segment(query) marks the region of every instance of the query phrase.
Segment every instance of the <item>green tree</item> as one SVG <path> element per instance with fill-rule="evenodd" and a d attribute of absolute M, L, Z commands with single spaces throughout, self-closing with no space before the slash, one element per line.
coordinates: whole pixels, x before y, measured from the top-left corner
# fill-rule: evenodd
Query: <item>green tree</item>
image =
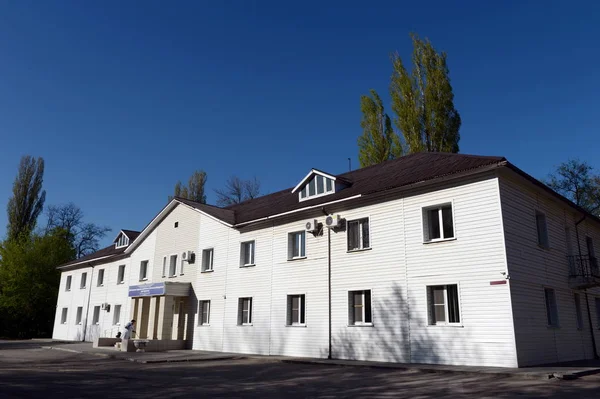
<path fill-rule="evenodd" d="M 13 185 L 13 195 L 9 200 L 7 208 L 8 217 L 7 236 L 9 240 L 15 239 L 23 235 L 29 235 L 35 228 L 38 216 L 42 211 L 45 200 L 46 192 L 42 189 L 44 170 L 44 162 L 43 158 L 36 158 L 28 155 L 22 157 L 20 163 L 18 173 Z"/>
<path fill-rule="evenodd" d="M 375 90 L 371 89 L 370 96 L 361 96 L 361 109 L 362 115 L 361 126 L 363 130 L 362 134 L 358 139 L 360 167 L 364 167 L 380 163 L 401 156 L 403 152 L 399 137 L 392 127 L 391 119 L 386 113 L 381 99 Z"/>
<path fill-rule="evenodd" d="M 223 207 L 233 205 L 260 196 L 260 181 L 255 177 L 252 179 L 244 180 L 236 176 L 231 176 L 227 181 L 224 189 L 216 189 L 217 199 L 216 204 Z"/>
<path fill-rule="evenodd" d="M 35 234 L 29 237 L 25 236 L 18 240 L 7 240 L 0 244 L 0 336 L 15 338 L 51 337 L 56 308 L 56 303 L 59 286 L 60 274 L 56 267 L 75 258 L 75 252 L 70 243 L 65 231 L 58 229 L 51 233 L 43 236 Z"/>
<path fill-rule="evenodd" d="M 595 174 L 592 167 L 588 163 L 575 159 L 559 164 L 554 173 L 550 174 L 546 182 L 548 186 L 558 193 L 562 195 L 594 215 L 598 215 L 600 210 L 600 175 Z"/>
<path fill-rule="evenodd" d="M 393 72 L 391 79 L 390 92 L 392 100 L 392 108 L 396 115 L 394 122 L 403 136 L 407 153 L 424 152 L 459 152 L 459 147 L 461 118 L 454 106 L 454 96 L 449 77 L 449 69 L 447 65 L 447 54 L 437 52 L 428 39 L 422 40 L 415 34 L 411 34 L 413 45 L 412 64 L 412 74 L 408 73 L 404 64 L 398 53 L 392 55 Z"/>
<path fill-rule="evenodd" d="M 169 196 L 169 201 L 175 197 L 179 197 L 195 201 L 201 203 L 206 203 L 205 184 L 207 179 L 207 175 L 203 170 L 199 170 L 194 172 L 188 181 L 188 185 L 186 187 L 180 180 L 176 183 L 174 191 L 174 196 Z"/>

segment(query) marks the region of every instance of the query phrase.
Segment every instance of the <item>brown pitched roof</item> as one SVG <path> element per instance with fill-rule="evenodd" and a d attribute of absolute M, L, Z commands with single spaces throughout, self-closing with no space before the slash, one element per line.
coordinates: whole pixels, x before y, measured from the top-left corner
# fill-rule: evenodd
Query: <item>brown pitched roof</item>
<path fill-rule="evenodd" d="M 129 230 L 122 229 L 124 230 L 120 230 L 129 238 L 131 244 L 140 234 L 142 232 L 137 231 Z"/>
<path fill-rule="evenodd" d="M 223 221 L 229 224 L 235 224 L 234 212 L 225 208 L 221 208 L 214 206 L 197 202 L 183 198 L 179 197 L 175 197 L 176 200 L 187 205 L 206 213 L 213 217 Z"/>
<path fill-rule="evenodd" d="M 97 251 L 93 253 L 67 263 L 60 266 L 59 268 L 64 268 L 81 263 L 85 263 L 94 261 L 101 258 L 105 258 L 110 256 L 111 258 L 124 253 L 126 247 L 122 247 L 116 250 L 114 243 L 109 246 L 104 248 Z"/>
<path fill-rule="evenodd" d="M 300 202 L 297 194 L 291 194 L 292 188 L 223 208 L 235 212 L 235 223 L 242 223 L 306 207 L 350 197 L 359 194 L 366 195 L 458 173 L 472 170 L 506 161 L 504 157 L 495 157 L 445 153 L 427 153 L 423 152 L 409 155 L 393 160 L 345 173 L 335 176 L 351 183 L 349 187 L 332 194 Z"/>

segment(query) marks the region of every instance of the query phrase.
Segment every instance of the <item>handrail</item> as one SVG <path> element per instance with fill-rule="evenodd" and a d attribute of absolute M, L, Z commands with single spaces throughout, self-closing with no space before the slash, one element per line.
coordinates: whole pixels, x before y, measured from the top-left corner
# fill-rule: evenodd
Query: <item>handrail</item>
<path fill-rule="evenodd" d="M 595 277 L 600 278 L 600 270 L 597 258 L 593 256 L 587 255 L 579 256 L 578 254 L 573 256 L 568 256 L 569 269 L 569 273 L 570 277 Z"/>

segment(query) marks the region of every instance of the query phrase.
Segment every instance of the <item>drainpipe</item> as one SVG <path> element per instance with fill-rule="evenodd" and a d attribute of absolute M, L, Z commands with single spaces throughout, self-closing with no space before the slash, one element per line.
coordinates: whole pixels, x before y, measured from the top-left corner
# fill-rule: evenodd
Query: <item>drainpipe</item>
<path fill-rule="evenodd" d="M 331 229 L 328 228 L 328 291 L 328 359 L 332 360 L 332 299 L 331 278 L 332 274 L 331 267 Z M 321 210 L 325 216 L 329 215 L 323 206 Z M 324 227 L 322 225 L 321 229 Z"/>
<path fill-rule="evenodd" d="M 82 341 L 80 342 L 85 342 L 85 340 L 87 332 L 87 327 L 89 311 L 90 302 L 92 286 L 93 278 L 94 266 L 90 263 L 87 264 L 92 267 L 89 283 L 89 287 L 87 299 L 86 313 L 86 317 L 85 322 L 83 326 L 83 334 Z"/>
<path fill-rule="evenodd" d="M 589 302 L 589 298 L 587 288 L 585 288 L 584 291 L 586 302 L 586 306 L 588 318 L 588 322 L 590 330 L 592 343 L 592 347 L 595 360 L 600 359 L 597 352 L 597 348 L 591 315 Z M 582 260 L 582 253 L 579 234 L 578 225 L 586 219 L 585 213 L 582 218 L 578 221 L 575 224 L 576 237 L 578 246 L 578 250 L 580 258 L 580 263 Z"/>

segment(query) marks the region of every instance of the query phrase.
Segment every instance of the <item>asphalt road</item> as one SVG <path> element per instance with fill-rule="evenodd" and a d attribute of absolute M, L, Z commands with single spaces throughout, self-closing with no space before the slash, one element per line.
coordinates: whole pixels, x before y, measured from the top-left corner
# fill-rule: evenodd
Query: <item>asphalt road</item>
<path fill-rule="evenodd" d="M 441 398 L 445 397 L 460 398 L 600 398 L 600 375 L 589 376 L 573 381 L 547 380 L 532 380 L 484 375 L 441 374 L 410 371 L 315 365 L 289 364 L 267 359 L 227 360 L 163 364 L 142 364 L 41 348 L 42 344 L 33 342 L 9 343 L 0 341 L 0 398 L 149 398 L 222 397 L 297 398 L 312 397 L 329 398 L 338 397 Z"/>

